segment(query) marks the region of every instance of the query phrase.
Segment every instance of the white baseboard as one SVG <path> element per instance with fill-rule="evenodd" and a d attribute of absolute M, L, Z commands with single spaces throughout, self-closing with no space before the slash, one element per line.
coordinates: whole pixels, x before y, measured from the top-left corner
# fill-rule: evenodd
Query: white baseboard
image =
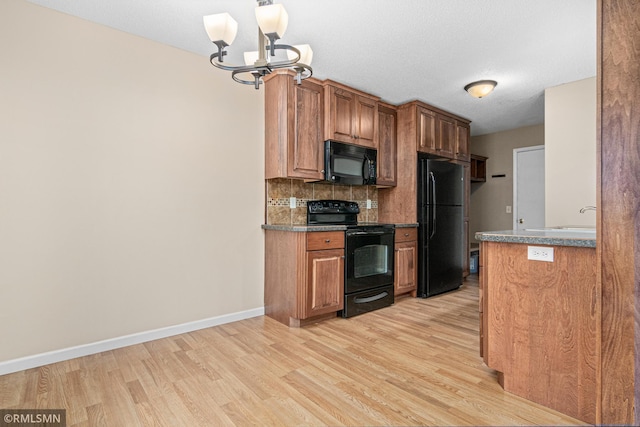
<path fill-rule="evenodd" d="M 77 346 L 0 362 L 0 375 L 3 375 L 28 369 L 75 358 L 111 350 L 193 331 L 259 316 L 264 315 L 264 307 L 253 309 L 186 323 L 148 331 L 133 334 Z"/>

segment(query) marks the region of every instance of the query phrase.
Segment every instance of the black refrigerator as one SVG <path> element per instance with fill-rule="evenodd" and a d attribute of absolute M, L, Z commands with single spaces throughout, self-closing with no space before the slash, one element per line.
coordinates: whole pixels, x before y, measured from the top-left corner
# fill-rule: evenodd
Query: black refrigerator
<path fill-rule="evenodd" d="M 456 289 L 463 283 L 463 257 L 466 253 L 463 249 L 464 217 L 464 166 L 420 156 L 418 163 L 418 285 L 418 296 L 424 298 Z"/>

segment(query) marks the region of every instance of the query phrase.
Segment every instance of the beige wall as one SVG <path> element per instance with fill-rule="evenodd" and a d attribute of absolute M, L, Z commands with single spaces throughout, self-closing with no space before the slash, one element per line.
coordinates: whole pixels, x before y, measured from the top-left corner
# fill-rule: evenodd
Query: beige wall
<path fill-rule="evenodd" d="M 471 138 L 471 153 L 488 157 L 487 164 L 487 181 L 483 183 L 471 183 L 470 215 L 470 242 L 476 242 L 474 236 L 477 231 L 509 230 L 513 228 L 512 213 L 506 213 L 506 206 L 513 206 L 513 149 L 545 144 L 544 134 L 544 125 L 535 125 L 496 133 L 477 136 Z M 505 174 L 504 178 L 494 178 L 490 176 Z"/>
<path fill-rule="evenodd" d="M 27 3 L 22 0 L 1 0 L 0 5 L 0 208 L 0 362 L 20 357 L 207 318 L 263 307 L 263 235 L 260 225 L 264 221 L 263 92 L 233 83 L 229 74 L 210 67 L 208 59 Z"/>
<path fill-rule="evenodd" d="M 583 214 L 579 213 L 580 208 L 588 205 L 595 206 L 596 202 L 596 79 L 594 77 L 546 89 L 545 96 L 545 220 L 546 226 L 572 225 L 582 225 L 595 226 L 595 211 L 588 211 Z"/>

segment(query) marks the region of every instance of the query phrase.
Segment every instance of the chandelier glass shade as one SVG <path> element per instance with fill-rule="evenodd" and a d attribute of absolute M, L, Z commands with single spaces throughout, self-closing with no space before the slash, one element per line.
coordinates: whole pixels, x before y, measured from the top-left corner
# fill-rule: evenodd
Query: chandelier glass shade
<path fill-rule="evenodd" d="M 257 0 L 259 4 L 255 11 L 256 19 L 258 23 L 258 50 L 244 53 L 244 65 L 230 65 L 225 63 L 224 58 L 227 53 L 226 48 L 231 45 L 237 35 L 238 23 L 227 13 L 223 13 L 205 16 L 203 18 L 205 29 L 210 39 L 217 47 L 217 51 L 210 56 L 210 61 L 213 66 L 231 72 L 234 80 L 239 83 L 250 84 L 259 89 L 263 77 L 278 69 L 293 69 L 296 74 L 295 79 L 299 85 L 302 79 L 312 76 L 312 70 L 310 66 L 313 55 L 311 48 L 308 44 L 293 46 L 275 43 L 285 34 L 288 23 L 288 15 L 282 4 L 272 4 L 272 0 Z M 277 50 L 286 51 L 286 55 L 275 56 Z"/>

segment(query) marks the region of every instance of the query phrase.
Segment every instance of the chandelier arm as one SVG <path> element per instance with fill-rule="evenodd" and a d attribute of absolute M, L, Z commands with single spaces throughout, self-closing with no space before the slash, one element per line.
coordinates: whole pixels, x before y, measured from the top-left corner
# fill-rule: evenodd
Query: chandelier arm
<path fill-rule="evenodd" d="M 282 45 L 266 46 L 265 51 L 276 50 L 289 50 L 296 53 L 296 58 L 290 60 L 268 63 L 265 65 L 243 65 L 237 66 L 224 64 L 218 58 L 227 54 L 226 50 L 213 53 L 210 57 L 210 63 L 216 67 L 227 71 L 231 71 L 233 80 L 239 83 L 247 85 L 253 85 L 257 90 L 262 82 L 262 77 L 269 74 L 273 71 L 279 69 L 288 68 L 293 69 L 297 73 L 294 78 L 299 85 L 303 79 L 311 77 L 313 70 L 309 65 L 297 62 L 300 58 L 300 51 L 293 46 L 281 44 Z M 252 80 L 242 79 L 239 75 L 247 72 L 253 76 Z"/>
<path fill-rule="evenodd" d="M 300 58 L 300 52 L 297 48 L 287 45 L 281 44 L 273 46 L 273 50 L 291 50 L 297 54 L 296 58 L 290 60 L 274 62 L 267 65 L 268 68 L 278 69 L 280 68 L 293 67 L 297 65 L 302 65 L 297 63 Z M 243 70 L 240 72 L 245 72 L 264 67 L 257 67 L 254 65 L 227 65 L 218 60 L 219 54 L 220 53 L 216 52 L 210 55 L 210 60 L 211 64 L 216 67 L 228 71 Z M 227 51 L 223 51 L 221 55 L 227 55 Z M 271 48 L 267 46 L 266 49 L 270 50 Z"/>

